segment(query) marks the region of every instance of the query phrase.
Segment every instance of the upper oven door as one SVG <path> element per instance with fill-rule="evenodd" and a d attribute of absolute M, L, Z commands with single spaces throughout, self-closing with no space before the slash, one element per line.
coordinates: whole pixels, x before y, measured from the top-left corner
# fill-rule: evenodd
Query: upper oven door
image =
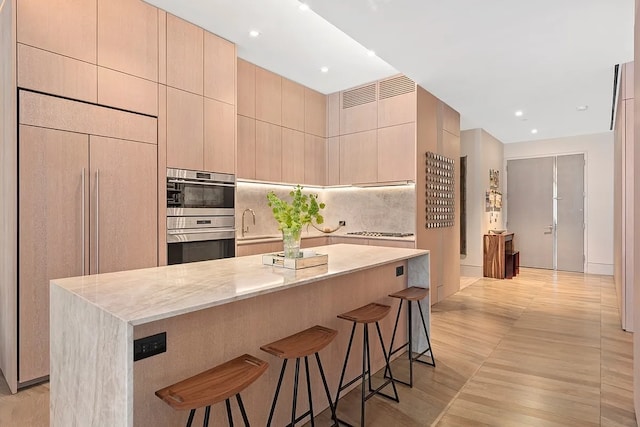
<path fill-rule="evenodd" d="M 235 184 L 233 175 L 218 174 L 190 171 L 178 171 L 184 174 L 172 173 L 170 168 L 167 179 L 167 215 L 172 216 L 199 215 L 234 215 Z M 187 176 L 186 172 L 193 172 Z"/>

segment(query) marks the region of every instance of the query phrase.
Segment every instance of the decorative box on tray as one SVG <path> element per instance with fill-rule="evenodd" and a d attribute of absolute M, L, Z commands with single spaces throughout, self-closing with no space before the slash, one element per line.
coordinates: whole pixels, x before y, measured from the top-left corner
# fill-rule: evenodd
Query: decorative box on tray
<path fill-rule="evenodd" d="M 262 256 L 262 263 L 265 265 L 269 265 L 291 269 L 299 269 L 313 267 L 329 263 L 328 262 L 328 255 L 302 251 L 299 253 L 303 256 L 296 258 L 284 258 L 284 252 L 272 254 L 266 254 Z"/>

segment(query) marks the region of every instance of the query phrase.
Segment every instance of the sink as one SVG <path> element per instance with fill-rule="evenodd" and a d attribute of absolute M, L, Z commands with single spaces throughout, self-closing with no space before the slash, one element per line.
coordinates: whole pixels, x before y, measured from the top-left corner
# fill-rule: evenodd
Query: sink
<path fill-rule="evenodd" d="M 269 235 L 257 235 L 253 236 L 249 235 L 245 235 L 244 237 L 238 237 L 237 240 L 239 241 L 258 240 L 277 239 L 281 238 L 281 236 Z"/>

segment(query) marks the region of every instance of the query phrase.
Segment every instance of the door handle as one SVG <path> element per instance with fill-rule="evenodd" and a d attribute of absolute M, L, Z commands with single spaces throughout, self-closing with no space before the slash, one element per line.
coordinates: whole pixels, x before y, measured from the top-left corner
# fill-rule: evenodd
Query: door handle
<path fill-rule="evenodd" d="M 552 225 L 547 225 L 549 226 L 544 227 L 548 230 L 543 233 L 545 234 L 552 234 L 553 232 L 554 226 Z"/>

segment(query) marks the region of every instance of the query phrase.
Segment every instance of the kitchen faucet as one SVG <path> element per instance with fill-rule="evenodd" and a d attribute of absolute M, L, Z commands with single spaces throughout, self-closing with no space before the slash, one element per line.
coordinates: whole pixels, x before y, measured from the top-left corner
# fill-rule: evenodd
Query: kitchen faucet
<path fill-rule="evenodd" d="M 241 236 L 244 237 L 246 231 L 247 233 L 249 229 L 249 228 L 248 224 L 245 229 L 245 213 L 249 211 L 252 215 L 253 219 L 253 225 L 255 225 L 256 218 L 255 213 L 252 209 L 248 208 L 243 211 L 242 218 L 242 225 Z"/>

